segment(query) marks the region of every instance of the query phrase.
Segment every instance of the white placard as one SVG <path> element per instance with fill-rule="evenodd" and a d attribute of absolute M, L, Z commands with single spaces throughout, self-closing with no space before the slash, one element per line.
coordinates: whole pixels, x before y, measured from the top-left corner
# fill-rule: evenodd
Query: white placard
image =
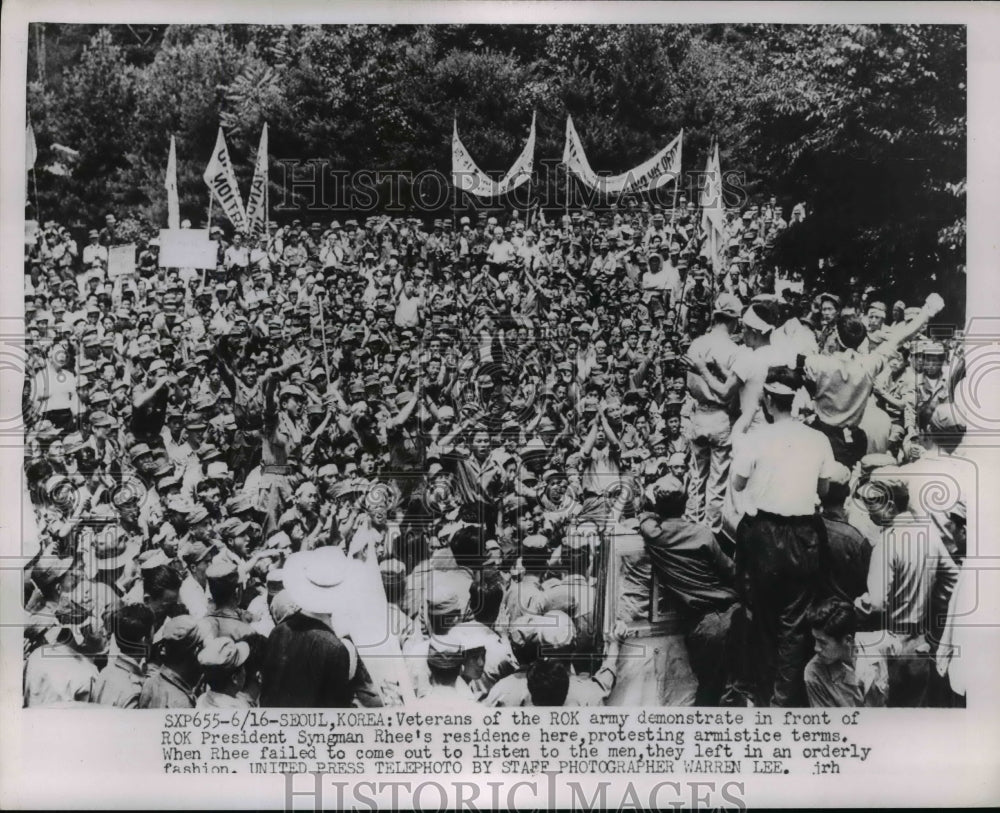
<path fill-rule="evenodd" d="M 173 268 L 215 269 L 217 263 L 217 242 L 209 240 L 209 231 L 205 229 L 161 229 L 160 235 L 159 267 Z"/>

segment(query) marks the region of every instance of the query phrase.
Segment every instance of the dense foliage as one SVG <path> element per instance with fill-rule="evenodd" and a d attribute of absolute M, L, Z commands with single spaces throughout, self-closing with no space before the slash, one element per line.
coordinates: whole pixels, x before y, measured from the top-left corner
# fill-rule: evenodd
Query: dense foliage
<path fill-rule="evenodd" d="M 812 272 L 821 258 L 834 275 L 870 280 L 874 284 L 952 287 L 964 272 L 966 77 L 965 30 L 957 26 L 216 26 L 117 26 L 109 28 L 49 23 L 30 32 L 28 115 L 35 128 L 39 152 L 38 190 L 41 216 L 81 226 L 98 222 L 107 209 L 165 223 L 163 180 L 170 134 L 176 136 L 182 216 L 203 222 L 208 194 L 201 177 L 221 120 L 245 195 L 262 124 L 269 122 L 273 202 L 291 206 L 278 216 L 328 220 L 331 214 L 303 211 L 307 199 L 284 194 L 281 159 L 326 159 L 331 170 L 450 171 L 451 119 L 457 114 L 464 142 L 481 166 L 497 176 L 509 167 L 524 141 L 533 110 L 539 112 L 535 192 L 561 207 L 565 176 L 555 168 L 562 153 L 566 112 L 572 114 L 595 170 L 617 172 L 644 161 L 684 127 L 684 163 L 691 190 L 714 135 L 721 143 L 723 168 L 742 172 L 740 185 L 749 196 L 775 193 L 786 208 L 805 200 L 814 216 L 777 243 L 775 261 Z M 81 154 L 65 176 L 40 169 L 53 160 L 52 143 L 68 145 Z"/>

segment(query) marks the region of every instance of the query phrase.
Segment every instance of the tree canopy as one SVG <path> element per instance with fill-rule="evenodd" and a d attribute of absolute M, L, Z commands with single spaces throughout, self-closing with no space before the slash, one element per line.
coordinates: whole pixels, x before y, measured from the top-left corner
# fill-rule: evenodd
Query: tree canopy
<path fill-rule="evenodd" d="M 533 110 L 538 112 L 537 168 L 555 166 L 562 154 L 566 114 L 572 114 L 595 170 L 619 173 L 646 160 L 684 127 L 684 165 L 691 195 L 713 137 L 720 141 L 722 168 L 740 173 L 739 196 L 776 195 L 785 207 L 804 200 L 812 215 L 801 228 L 791 229 L 774 247 L 774 261 L 812 273 L 820 260 L 837 274 L 887 288 L 915 281 L 937 287 L 965 272 L 966 58 L 964 26 L 872 25 L 786 26 L 723 25 L 577 26 L 88 26 L 49 23 L 33 26 L 30 42 L 28 116 L 35 129 L 41 167 L 51 160 L 53 143 L 80 151 L 69 175 L 37 174 L 41 216 L 81 227 L 96 224 L 107 210 L 132 212 L 160 225 L 166 221 L 163 181 L 170 135 L 176 136 L 181 215 L 202 223 L 209 196 L 201 177 L 221 122 L 244 194 L 249 186 L 261 125 L 269 123 L 272 199 L 291 204 L 280 216 L 324 219 L 324 213 L 304 211 L 307 200 L 283 194 L 279 160 L 323 159 L 336 171 L 449 171 L 452 118 L 457 116 L 463 141 L 482 168 L 498 176 L 508 168 L 524 143 Z M 535 192 L 551 202 L 563 175 L 540 170 Z"/>

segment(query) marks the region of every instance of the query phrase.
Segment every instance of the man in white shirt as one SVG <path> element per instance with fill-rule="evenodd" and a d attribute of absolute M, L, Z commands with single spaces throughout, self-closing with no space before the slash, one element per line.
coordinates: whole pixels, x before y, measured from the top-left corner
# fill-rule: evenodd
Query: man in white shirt
<path fill-rule="evenodd" d="M 106 246 L 100 244 L 99 239 L 99 233 L 95 228 L 88 232 L 89 243 L 84 247 L 82 255 L 82 261 L 83 267 L 88 268 L 94 265 L 95 261 L 99 261 L 105 269 L 108 261 L 108 250 Z"/>
<path fill-rule="evenodd" d="M 515 258 L 515 249 L 513 245 L 505 236 L 504 230 L 498 226 L 494 231 L 494 239 L 487 250 L 487 261 L 494 266 L 505 266 L 513 262 Z"/>
<path fill-rule="evenodd" d="M 791 410 L 801 377 L 788 368 L 774 368 L 766 378 L 761 406 L 767 423 L 755 429 L 736 447 L 733 462 L 733 489 L 747 493 L 746 512 L 736 531 L 736 559 L 738 578 L 749 613 L 746 642 L 747 658 L 753 669 L 754 701 L 757 705 L 801 706 L 807 703 L 803 672 L 813 653 L 807 614 L 817 595 L 825 533 L 816 513 L 818 497 L 825 493 L 835 463 L 828 438 L 792 417 Z"/>
<path fill-rule="evenodd" d="M 670 300 L 666 305 L 677 303 L 680 299 L 682 284 L 677 270 L 668 262 L 664 262 L 660 254 L 652 253 L 648 259 L 648 270 L 642 275 L 641 282 L 643 293 L 643 301 L 649 303 L 655 295 L 661 295 L 665 292 L 669 294 Z"/>
<path fill-rule="evenodd" d="M 244 243 L 243 234 L 240 232 L 235 232 L 233 244 L 226 249 L 224 256 L 224 265 L 226 270 L 241 274 L 245 274 L 249 266 L 250 260 L 250 252 L 248 247 Z"/>

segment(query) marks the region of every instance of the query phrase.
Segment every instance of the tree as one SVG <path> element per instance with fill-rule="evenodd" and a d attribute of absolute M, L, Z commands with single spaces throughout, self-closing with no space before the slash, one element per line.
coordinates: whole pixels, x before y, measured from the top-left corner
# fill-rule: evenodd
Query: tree
<path fill-rule="evenodd" d="M 767 29 L 764 35 L 773 70 L 764 77 L 751 108 L 749 139 L 760 162 L 792 194 L 810 202 L 814 214 L 802 229 L 791 230 L 775 250 L 778 261 L 814 269 L 817 257 L 829 258 L 837 271 L 829 276 L 832 286 L 856 275 L 876 286 L 909 294 L 944 283 L 964 265 L 965 91 L 966 57 L 964 31 L 960 26 L 888 26 L 813 26 Z"/>
<path fill-rule="evenodd" d="M 765 25 L 535 26 L 117 26 L 108 28 L 46 23 L 45 37 L 29 37 L 30 63 L 42 76 L 29 86 L 28 105 L 43 165 L 55 141 L 81 150 L 81 164 L 69 179 L 39 173 L 43 217 L 94 224 L 104 209 L 125 206 L 159 224 L 165 223 L 164 173 L 170 134 L 176 135 L 182 215 L 200 223 L 209 197 L 201 175 L 222 122 L 242 190 L 248 190 L 261 126 L 269 123 L 273 203 L 285 204 L 278 218 L 324 219 L 358 214 L 308 211 L 311 196 L 283 190 L 283 159 L 325 161 L 329 171 L 356 172 L 450 170 L 450 138 L 456 113 L 463 140 L 484 170 L 499 178 L 519 152 L 533 112 L 538 111 L 535 194 L 561 203 L 563 173 L 546 172 L 562 155 L 566 114 L 572 114 L 595 170 L 616 174 L 647 160 L 684 127 L 685 190 L 691 195 L 713 137 L 720 141 L 722 166 L 743 175 L 736 202 L 743 206 L 775 193 L 786 210 L 803 200 L 814 215 L 779 239 L 769 261 L 816 276 L 823 260 L 822 283 L 836 288 L 855 275 L 888 292 L 935 287 L 962 290 L 965 246 L 965 41 L 958 26 L 777 26 Z"/>
<path fill-rule="evenodd" d="M 39 185 L 43 218 L 59 212 L 66 222 L 97 223 L 106 210 L 121 204 L 118 181 L 122 172 L 128 165 L 126 154 L 132 135 L 129 125 L 135 110 L 135 70 L 126 63 L 122 49 L 114 43 L 110 30 L 102 27 L 83 49 L 77 64 L 64 69 L 58 94 L 36 86 L 29 97 L 45 126 L 43 144 L 49 149 L 53 143 L 63 144 L 79 152 L 79 157 L 68 176 L 47 175 Z"/>

